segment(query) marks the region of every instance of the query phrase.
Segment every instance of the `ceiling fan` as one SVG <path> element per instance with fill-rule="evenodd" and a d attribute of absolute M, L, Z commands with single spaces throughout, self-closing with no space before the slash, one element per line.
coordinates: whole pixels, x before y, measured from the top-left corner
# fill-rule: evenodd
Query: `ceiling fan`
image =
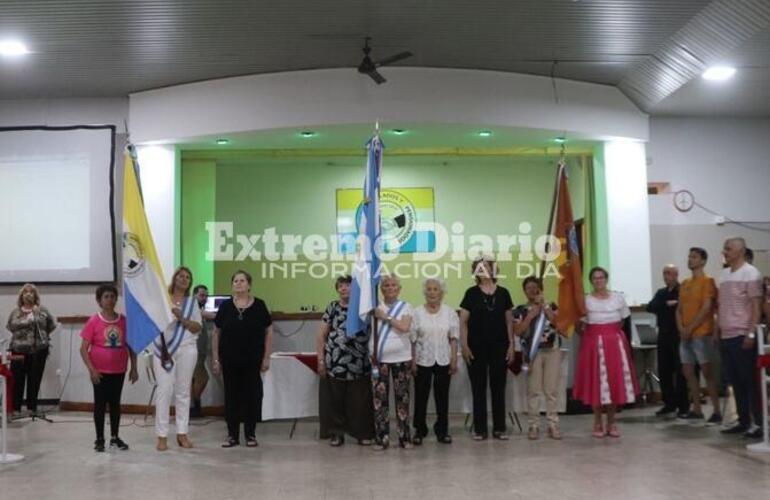
<path fill-rule="evenodd" d="M 395 62 L 411 57 L 413 54 L 408 51 L 402 52 L 375 62 L 371 59 L 370 55 L 371 49 L 369 45 L 370 37 L 365 37 L 365 44 L 363 49 L 364 57 L 358 68 L 359 73 L 367 75 L 373 79 L 378 84 L 386 83 L 386 79 L 377 71 L 378 67 L 389 65 Z"/>

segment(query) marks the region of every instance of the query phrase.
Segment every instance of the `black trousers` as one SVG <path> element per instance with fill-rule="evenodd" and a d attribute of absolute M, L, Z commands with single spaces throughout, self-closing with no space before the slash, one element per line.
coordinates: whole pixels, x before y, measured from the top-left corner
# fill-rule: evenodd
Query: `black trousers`
<path fill-rule="evenodd" d="M 677 333 L 661 331 L 658 336 L 657 349 L 657 355 L 658 373 L 663 401 L 666 409 L 676 409 L 683 414 L 689 410 L 689 401 L 687 384 L 682 372 L 682 367 L 679 352 L 680 337 Z"/>
<path fill-rule="evenodd" d="M 23 360 L 16 361 L 12 361 L 11 368 L 14 378 L 14 383 L 13 406 L 17 411 L 21 409 L 22 401 L 24 400 L 25 386 L 26 384 L 26 404 L 29 411 L 36 412 L 37 410 L 38 396 L 47 357 L 49 353 L 48 348 L 32 353 L 24 353 L 14 352 L 13 354 L 25 356 Z"/>
<path fill-rule="evenodd" d="M 743 345 L 744 336 L 738 337 L 720 340 L 720 350 L 722 358 L 723 367 L 726 373 L 728 382 L 732 385 L 740 424 L 745 427 L 750 427 L 753 418 L 755 425 L 762 426 L 762 407 L 757 404 L 755 378 L 757 352 L 754 348 L 744 350 Z"/>
<path fill-rule="evenodd" d="M 111 437 L 118 437 L 121 413 L 120 404 L 123 385 L 124 385 L 125 373 L 119 374 L 101 374 L 101 379 L 99 383 L 93 385 L 94 393 L 94 421 L 97 440 L 104 440 L 105 415 L 107 406 L 109 405 Z"/>
<path fill-rule="evenodd" d="M 415 381 L 415 406 L 413 423 L 415 430 L 415 436 L 424 437 L 428 434 L 426 415 L 431 386 L 432 384 L 433 388 L 436 416 L 436 422 L 433 428 L 436 436 L 441 437 L 448 435 L 448 405 L 450 381 L 449 366 L 443 366 L 436 364 L 431 367 L 418 366 Z"/>
<path fill-rule="evenodd" d="M 483 344 L 470 347 L 474 358 L 468 366 L 468 370 L 471 383 L 473 406 L 473 413 L 474 433 L 484 435 L 488 435 L 487 410 L 487 381 L 490 388 L 493 423 L 493 432 L 506 432 L 506 424 L 505 391 L 507 376 L 507 363 L 505 359 L 507 348 L 506 344 L 493 345 Z"/>
<path fill-rule="evenodd" d="M 255 436 L 256 423 L 261 419 L 261 412 L 263 389 L 259 362 L 243 363 L 222 362 L 222 374 L 224 385 L 225 415 L 229 436 L 238 442 L 240 434 L 240 422 L 244 423 L 244 434 L 247 439 Z"/>
<path fill-rule="evenodd" d="M 321 378 L 319 382 L 319 418 L 321 430 L 320 434 L 322 438 L 333 436 L 343 436 L 347 433 L 359 440 L 370 440 L 374 438 L 374 418 L 371 381 L 368 375 L 354 380 L 342 380 L 327 376 Z"/>

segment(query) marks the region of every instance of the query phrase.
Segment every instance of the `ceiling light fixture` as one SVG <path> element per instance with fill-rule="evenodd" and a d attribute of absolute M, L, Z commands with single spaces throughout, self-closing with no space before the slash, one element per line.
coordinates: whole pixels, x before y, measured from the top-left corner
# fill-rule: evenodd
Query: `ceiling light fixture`
<path fill-rule="evenodd" d="M 725 66 L 714 66 L 709 68 L 703 72 L 702 77 L 707 80 L 714 81 L 723 81 L 733 77 L 737 70 L 733 67 Z"/>
<path fill-rule="evenodd" d="M 566 138 L 564 137 L 556 137 L 555 139 L 554 137 L 554 142 L 561 144 L 563 144 L 566 142 Z"/>
<path fill-rule="evenodd" d="M 227 145 L 231 142 L 229 140 L 224 138 L 221 138 L 216 140 L 216 144 L 219 145 Z"/>
<path fill-rule="evenodd" d="M 30 53 L 26 47 L 22 42 L 14 40 L 4 40 L 0 42 L 0 55 L 8 57 L 12 57 L 24 55 Z"/>
<path fill-rule="evenodd" d="M 392 133 L 396 135 L 402 135 L 406 134 L 407 131 L 404 129 L 392 129 Z"/>
<path fill-rule="evenodd" d="M 304 131 L 299 134 L 304 138 L 310 138 L 315 136 L 316 134 L 316 132 L 310 131 Z"/>
<path fill-rule="evenodd" d="M 492 134 L 492 132 L 488 130 L 484 130 L 477 133 L 481 137 L 490 137 Z"/>

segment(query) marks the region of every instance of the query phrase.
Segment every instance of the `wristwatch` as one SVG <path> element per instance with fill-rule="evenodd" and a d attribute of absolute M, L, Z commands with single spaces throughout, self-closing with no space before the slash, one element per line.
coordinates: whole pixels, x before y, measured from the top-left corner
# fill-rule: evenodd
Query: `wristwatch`
<path fill-rule="evenodd" d="M 390 323 L 391 322 L 392 322 L 394 318 L 390 315 L 389 314 L 386 318 L 386 321 Z"/>
<path fill-rule="evenodd" d="M 752 340 L 754 340 L 756 338 L 756 334 L 753 332 L 749 332 L 747 335 L 748 338 Z"/>

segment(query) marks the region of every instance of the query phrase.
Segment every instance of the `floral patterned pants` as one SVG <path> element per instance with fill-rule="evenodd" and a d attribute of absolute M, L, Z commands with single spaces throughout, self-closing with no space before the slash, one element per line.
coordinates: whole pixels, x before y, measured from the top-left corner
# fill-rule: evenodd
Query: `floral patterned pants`
<path fill-rule="evenodd" d="M 375 440 L 381 444 L 389 435 L 389 385 L 392 376 L 398 427 L 398 436 L 401 441 L 410 441 L 410 427 L 408 423 L 410 399 L 409 384 L 411 362 L 404 362 L 400 363 L 379 363 L 379 378 L 372 378 L 373 390 L 373 399 L 375 422 Z"/>

